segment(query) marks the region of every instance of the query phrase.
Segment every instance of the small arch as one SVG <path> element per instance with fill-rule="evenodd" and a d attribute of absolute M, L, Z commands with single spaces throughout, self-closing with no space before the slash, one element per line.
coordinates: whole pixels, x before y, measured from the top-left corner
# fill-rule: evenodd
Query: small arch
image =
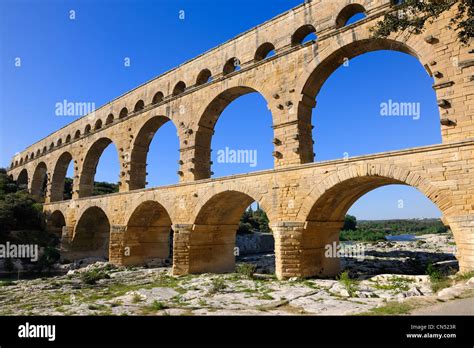
<path fill-rule="evenodd" d="M 125 106 L 124 108 L 122 108 L 119 114 L 119 119 L 120 119 L 124 118 L 128 116 L 128 110 Z"/>
<path fill-rule="evenodd" d="M 139 100 L 135 105 L 134 110 L 134 112 L 138 112 L 144 109 L 145 105 L 143 100 Z"/>
<path fill-rule="evenodd" d="M 69 133 L 66 138 L 65 142 L 68 143 L 71 141 L 71 136 Z"/>
<path fill-rule="evenodd" d="M 153 95 L 152 103 L 153 105 L 162 102 L 164 98 L 164 94 L 163 93 L 159 91 L 160 92 L 155 93 L 154 97 Z"/>
<path fill-rule="evenodd" d="M 68 256 L 73 259 L 92 257 L 102 258 L 108 260 L 109 256 L 109 247 L 110 223 L 106 213 L 101 208 L 94 206 L 85 210 L 78 221 L 74 230 L 74 236 L 71 243 L 70 252 Z"/>
<path fill-rule="evenodd" d="M 57 145 L 58 147 L 62 145 L 62 139 L 60 139 L 57 141 Z"/>
<path fill-rule="evenodd" d="M 86 125 L 84 132 L 85 135 L 90 133 L 91 131 L 91 125 L 87 124 L 89 125 Z"/>
<path fill-rule="evenodd" d="M 55 234 L 58 238 L 62 236 L 62 230 L 64 226 L 66 226 L 65 218 L 62 212 L 58 210 L 57 210 L 47 217 L 47 221 L 46 224 L 48 232 Z"/>
<path fill-rule="evenodd" d="M 314 26 L 310 24 L 306 24 L 297 29 L 292 36 L 291 40 L 291 44 L 294 46 L 300 45 L 312 40 L 316 40 L 317 36 L 315 35 L 316 31 L 315 27 Z"/>
<path fill-rule="evenodd" d="M 68 152 L 64 152 L 57 161 L 52 174 L 51 185 L 51 193 L 50 198 L 51 202 L 60 201 L 64 200 L 64 189 L 66 176 L 69 165 L 72 160 L 72 155 Z"/>
<path fill-rule="evenodd" d="M 98 119 L 95 123 L 94 130 L 98 130 L 102 128 L 102 120 Z"/>
<path fill-rule="evenodd" d="M 114 116 L 112 113 L 108 115 L 106 119 L 106 123 L 104 124 L 108 125 L 113 123 L 114 121 Z"/>
<path fill-rule="evenodd" d="M 179 81 L 175 86 L 173 90 L 173 91 L 172 95 L 175 96 L 179 95 L 183 93 L 184 93 L 185 89 L 186 89 L 186 85 L 183 81 Z"/>
<path fill-rule="evenodd" d="M 36 167 L 32 178 L 31 187 L 31 193 L 34 198 L 39 201 L 43 201 L 45 196 L 47 185 L 47 167 L 45 163 L 41 162 Z"/>
<path fill-rule="evenodd" d="M 22 165 L 24 161 L 22 157 L 20 160 L 20 165 Z"/>
<path fill-rule="evenodd" d="M 15 161 L 15 166 L 18 166 L 19 162 L 18 164 L 18 161 L 19 160 Z"/>
<path fill-rule="evenodd" d="M 36 157 L 39 157 L 41 155 L 41 151 L 39 148 L 36 153 Z"/>
<path fill-rule="evenodd" d="M 26 190 L 28 187 L 28 171 L 25 169 L 23 169 L 18 176 L 17 181 L 16 179 L 17 184 L 21 191 L 22 190 Z M 21 166 L 22 162 L 20 159 L 20 164 Z"/>
<path fill-rule="evenodd" d="M 263 43 L 265 44 L 260 45 L 256 51 L 254 58 L 255 61 L 260 61 L 265 59 L 275 54 L 275 48 L 273 44 L 269 42 Z"/>
<path fill-rule="evenodd" d="M 42 154 L 45 154 L 47 152 L 47 148 L 45 145 L 42 150 Z"/>
<path fill-rule="evenodd" d="M 355 16 L 361 14 L 365 15 L 366 11 L 364 7 L 360 4 L 355 3 L 351 4 L 350 4 L 343 8 L 339 14 L 336 19 L 336 23 L 335 24 L 337 29 L 353 23 L 347 23 Z"/>
<path fill-rule="evenodd" d="M 198 75 L 197 79 L 196 80 L 196 85 L 202 85 L 211 81 L 212 81 L 212 75 L 210 70 L 208 69 L 203 69 Z"/>
<path fill-rule="evenodd" d="M 49 147 L 49 148 L 51 151 L 54 147 L 54 143 L 51 143 Z"/>
<path fill-rule="evenodd" d="M 79 139 L 81 135 L 81 134 L 80 130 L 78 130 L 75 132 L 74 139 Z"/>
<path fill-rule="evenodd" d="M 30 155 L 30 159 L 34 159 L 34 153 L 33 151 Z"/>
<path fill-rule="evenodd" d="M 226 62 L 223 68 L 223 74 L 226 75 L 232 73 L 232 72 L 240 70 L 240 61 L 238 58 L 234 57 L 233 57 Z"/>

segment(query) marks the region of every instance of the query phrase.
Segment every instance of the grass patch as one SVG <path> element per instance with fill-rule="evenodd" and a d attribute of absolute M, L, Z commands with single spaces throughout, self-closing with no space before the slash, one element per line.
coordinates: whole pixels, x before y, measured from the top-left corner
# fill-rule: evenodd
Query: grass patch
<path fill-rule="evenodd" d="M 458 273 L 456 274 L 454 278 L 454 280 L 459 281 L 465 281 L 471 279 L 473 276 L 474 278 L 474 271 L 468 271 L 470 272 Z"/>
<path fill-rule="evenodd" d="M 147 314 L 155 312 L 169 308 L 165 303 L 155 300 L 154 300 L 151 305 L 148 306 L 143 308 L 142 312 L 144 313 L 142 314 Z"/>
<path fill-rule="evenodd" d="M 136 294 L 138 293 L 134 294 L 132 299 L 132 303 L 137 303 L 142 302 L 142 296 L 141 298 L 140 294 Z"/>
<path fill-rule="evenodd" d="M 360 315 L 400 315 L 407 314 L 414 308 L 413 306 L 406 303 L 392 302 L 388 302 L 386 305 L 379 307 L 371 309 L 370 311 L 365 313 L 361 313 Z"/>
<path fill-rule="evenodd" d="M 389 283 L 387 284 L 380 284 L 378 283 L 373 286 L 376 288 L 382 290 L 406 291 L 410 290 L 409 289 L 409 284 L 413 282 L 413 280 L 404 278 L 402 277 L 394 277 L 389 279 Z"/>
<path fill-rule="evenodd" d="M 211 294 L 214 294 L 220 292 L 226 288 L 226 286 L 225 282 L 223 278 L 218 277 L 213 279 L 212 278 L 211 287 L 208 292 Z"/>
<path fill-rule="evenodd" d="M 351 279 L 347 271 L 345 271 L 340 274 L 337 278 L 337 279 L 344 287 L 348 292 L 351 298 L 352 297 L 353 297 L 355 293 L 356 290 L 357 292 L 357 281 L 353 279 Z"/>
<path fill-rule="evenodd" d="M 430 278 L 431 286 L 432 289 L 435 293 L 447 287 L 451 286 L 453 282 L 447 275 L 443 274 L 440 270 L 436 268 L 430 263 L 426 269 L 426 273 L 429 277 Z"/>
<path fill-rule="evenodd" d="M 241 274 L 249 278 L 253 278 L 254 274 L 256 270 L 256 265 L 249 263 L 241 263 L 236 265 L 236 273 Z"/>
<path fill-rule="evenodd" d="M 83 284 L 90 285 L 95 285 L 99 280 L 104 279 L 110 279 L 110 277 L 108 273 L 104 270 L 94 269 L 81 273 L 81 280 Z"/>
<path fill-rule="evenodd" d="M 14 281 L 10 280 L 3 280 L 5 281 L 0 281 L 0 287 L 5 286 L 13 286 L 15 285 Z"/>

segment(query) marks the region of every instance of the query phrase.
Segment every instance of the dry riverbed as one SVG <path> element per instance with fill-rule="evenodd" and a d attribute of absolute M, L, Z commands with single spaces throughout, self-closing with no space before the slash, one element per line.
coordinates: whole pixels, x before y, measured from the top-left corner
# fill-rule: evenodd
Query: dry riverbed
<path fill-rule="evenodd" d="M 39 279 L 0 282 L 0 315 L 7 315 L 318 315 L 399 314 L 406 314 L 421 307 L 460 298 L 474 297 L 474 280 L 472 274 L 454 275 L 437 279 L 421 273 L 406 272 L 410 264 L 418 264 L 427 258 L 440 262 L 439 267 L 449 267 L 453 266 L 449 235 L 423 236 L 423 242 L 416 241 L 399 243 L 381 242 L 367 245 L 367 258 L 363 261 L 344 259 L 343 264 L 351 269 L 338 279 L 294 279 L 279 281 L 270 274 L 252 274 L 248 262 L 257 264 L 256 272 L 271 272 L 271 255 L 247 258 L 237 266 L 239 273 L 217 275 L 213 274 L 191 275 L 176 277 L 170 276 L 170 267 L 150 268 L 131 268 L 115 267 L 105 262 L 97 262 L 85 267 L 68 271 L 67 275 Z M 398 272 L 380 272 L 397 266 Z"/>

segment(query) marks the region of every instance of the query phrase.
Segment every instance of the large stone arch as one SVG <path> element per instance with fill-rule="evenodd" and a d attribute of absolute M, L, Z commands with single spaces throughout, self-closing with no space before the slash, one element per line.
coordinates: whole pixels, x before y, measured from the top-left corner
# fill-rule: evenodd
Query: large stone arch
<path fill-rule="evenodd" d="M 227 181 L 225 184 L 210 188 L 204 191 L 204 194 L 200 194 L 198 200 L 190 214 L 192 221 L 199 224 L 199 220 L 198 216 L 203 212 L 204 207 L 217 198 L 232 194 L 236 196 L 245 197 L 245 200 L 252 200 L 244 208 L 248 207 L 253 201 L 257 202 L 267 215 L 270 220 L 276 220 L 276 216 L 271 201 L 269 201 L 269 195 L 261 192 L 258 190 L 259 186 L 255 188 L 250 185 L 244 185 L 231 181 Z M 242 212 L 239 217 L 242 215 Z"/>
<path fill-rule="evenodd" d="M 447 191 L 443 191 L 439 189 L 426 178 L 419 174 L 404 168 L 393 165 L 385 165 L 377 163 L 368 163 L 364 164 L 355 164 L 338 171 L 330 175 L 315 185 L 313 189 L 309 192 L 303 201 L 297 215 L 297 221 L 306 221 L 309 219 L 321 217 L 321 214 L 326 214 L 325 218 L 339 218 L 333 221 L 340 221 L 341 216 L 344 217 L 346 212 L 355 201 L 370 191 L 383 186 L 393 184 L 398 184 L 411 186 L 419 190 L 437 206 L 443 214 L 449 214 L 452 204 L 451 194 Z M 323 202 L 329 197 L 336 197 L 342 206 L 340 211 L 334 210 L 334 207 L 324 206 Z M 321 210 L 314 210 L 320 203 L 321 205 Z"/>
<path fill-rule="evenodd" d="M 94 257 L 108 259 L 109 257 L 110 221 L 104 210 L 96 206 L 93 206 L 86 209 L 79 218 L 74 228 L 73 236 L 68 253 L 68 257 L 74 259 L 90 257 Z"/>
<path fill-rule="evenodd" d="M 427 61 L 433 57 L 432 48 L 427 43 L 420 39 L 412 40 L 410 36 L 405 34 L 400 34 L 386 38 L 373 38 L 368 28 L 374 25 L 373 21 L 347 30 L 339 35 L 337 40 L 333 40 L 324 44 L 322 43 L 314 58 L 307 62 L 305 68 L 302 73 L 298 78 L 296 85 L 296 90 L 300 95 L 300 99 L 297 106 L 298 118 L 298 122 L 300 122 L 300 128 L 311 132 L 312 109 L 316 106 L 315 100 L 322 87 L 332 74 L 342 65 L 351 59 L 366 53 L 384 50 L 396 51 L 411 55 L 416 58 L 425 69 L 430 76 L 432 76 L 431 69 Z"/>
<path fill-rule="evenodd" d="M 223 111 L 235 100 L 242 96 L 252 93 L 258 93 L 264 98 L 268 106 L 270 98 L 262 91 L 258 88 L 251 86 L 233 86 L 213 95 L 210 102 L 205 104 L 204 108 L 199 111 L 200 116 L 197 121 L 197 128 L 194 140 L 195 151 L 194 154 L 194 179 L 196 180 L 209 178 L 211 175 L 211 143 L 214 130 L 216 124 Z M 272 125 L 274 116 L 272 113 Z"/>
<path fill-rule="evenodd" d="M 65 180 L 68 168 L 70 163 L 73 159 L 71 153 L 67 151 L 60 155 L 57 161 L 52 174 L 50 196 L 50 202 L 61 201 L 64 199 L 64 190 Z"/>
<path fill-rule="evenodd" d="M 326 257 L 326 248 L 338 245 L 339 241 L 339 233 L 344 223 L 344 217 L 348 210 L 360 197 L 373 190 L 380 187 L 393 184 L 408 185 L 418 189 L 436 205 L 444 215 L 449 212 L 452 202 L 450 195 L 445 191 L 439 190 L 430 181 L 419 174 L 393 165 L 370 163 L 349 166 L 341 170 L 337 170 L 315 185 L 311 191 L 303 201 L 296 218 L 303 224 L 298 226 L 299 238 L 297 243 L 301 252 L 300 257 L 301 267 L 300 271 L 302 276 L 334 276 L 340 272 L 340 257 Z M 280 254 L 276 256 L 280 261 L 280 276 L 284 275 L 285 262 L 288 258 L 283 251 L 279 250 Z"/>
<path fill-rule="evenodd" d="M 111 139 L 107 137 L 102 137 L 94 142 L 88 149 L 86 152 L 79 177 L 79 198 L 91 196 L 93 191 L 94 185 L 94 179 L 98 163 L 101 156 L 106 147 L 108 147 L 111 143 L 115 145 Z M 120 156 L 118 158 L 120 164 L 122 162 Z M 119 153 L 117 150 L 117 156 Z"/>
<path fill-rule="evenodd" d="M 35 199 L 39 201 L 44 201 L 47 190 L 48 172 L 47 166 L 45 162 L 41 162 L 36 165 L 32 178 L 30 190 L 31 194 Z"/>
<path fill-rule="evenodd" d="M 134 137 L 133 145 L 131 151 L 129 189 L 132 190 L 145 188 L 146 184 L 147 168 L 147 157 L 150 145 L 155 135 L 164 124 L 170 122 L 175 126 L 177 133 L 177 127 L 171 119 L 165 116 L 153 116 L 145 121 Z"/>
<path fill-rule="evenodd" d="M 156 201 L 148 200 L 140 203 L 132 212 L 126 223 L 126 228 L 123 239 L 120 244 L 120 254 L 124 256 L 117 263 L 128 265 L 132 265 L 144 264 L 151 261 L 162 261 L 170 257 L 171 247 L 170 235 L 172 231 L 172 222 L 170 216 L 164 207 Z"/>
<path fill-rule="evenodd" d="M 225 189 L 218 192 L 214 192 L 199 204 L 195 207 L 197 212 L 194 218 L 192 228 L 186 236 L 186 264 L 187 272 L 194 273 L 217 272 L 215 273 L 233 272 L 235 267 L 235 258 L 236 252 L 235 248 L 236 238 L 236 234 L 239 224 L 240 219 L 246 208 L 256 199 L 248 194 L 235 190 Z M 183 266 L 182 253 L 183 242 L 180 242 L 174 254 L 174 273 L 178 268 Z M 178 226 L 178 235 L 175 240 L 181 237 Z"/>

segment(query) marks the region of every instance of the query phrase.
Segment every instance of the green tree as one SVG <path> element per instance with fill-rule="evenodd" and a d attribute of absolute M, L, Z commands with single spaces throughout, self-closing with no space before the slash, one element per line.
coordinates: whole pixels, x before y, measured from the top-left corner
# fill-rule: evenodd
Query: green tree
<path fill-rule="evenodd" d="M 345 217 L 344 224 L 342 230 L 348 231 L 351 230 L 356 230 L 357 228 L 357 220 L 355 216 L 350 215 L 346 215 Z"/>
<path fill-rule="evenodd" d="M 94 183 L 93 196 L 108 194 L 119 192 L 119 189 L 118 184 L 111 183 L 105 182 L 96 182 Z"/>
<path fill-rule="evenodd" d="M 426 23 L 432 23 L 445 12 L 453 8 L 456 8 L 455 16 L 451 19 L 449 28 L 457 31 L 459 40 L 464 44 L 468 44 L 474 36 L 474 4 L 473 0 L 410 0 L 398 1 L 400 4 L 396 6 L 397 11 L 392 12 L 385 15 L 383 20 L 378 22 L 372 30 L 374 37 L 384 38 L 389 36 L 392 33 L 407 30 L 412 33 L 417 34 L 422 33 Z"/>

